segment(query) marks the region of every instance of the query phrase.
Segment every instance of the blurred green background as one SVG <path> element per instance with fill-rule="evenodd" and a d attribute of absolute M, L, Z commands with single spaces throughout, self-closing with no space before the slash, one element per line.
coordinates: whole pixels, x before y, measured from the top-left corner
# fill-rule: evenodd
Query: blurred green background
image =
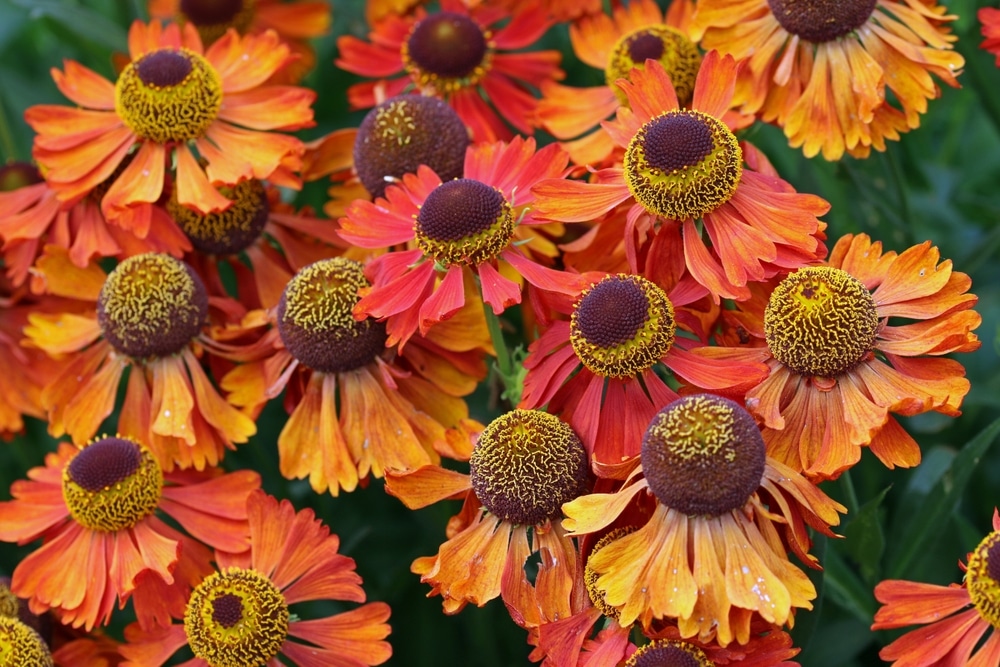
<path fill-rule="evenodd" d="M 887 470 L 866 451 L 859 466 L 824 490 L 851 509 L 839 532 L 846 538 L 816 545 L 826 570 L 815 578 L 820 595 L 814 612 L 798 615 L 794 634 L 804 667 L 879 665 L 878 648 L 900 633 L 871 633 L 868 628 L 877 605 L 871 591 L 877 582 L 888 577 L 942 583 L 961 580 L 958 564 L 989 530 L 993 508 L 1000 503 L 1000 448 L 990 448 L 1000 426 L 995 422 L 1000 412 L 1000 71 L 978 46 L 981 40 L 975 9 L 996 3 L 955 0 L 943 3 L 960 18 L 954 23 L 958 49 L 968 61 L 958 90 L 945 87 L 939 100 L 932 101 L 920 128 L 868 159 L 828 163 L 789 149 L 779 129 L 757 125 L 744 133 L 769 156 L 781 174 L 801 191 L 819 194 L 833 203 L 827 219 L 831 243 L 846 232 L 865 232 L 897 252 L 929 238 L 958 270 L 971 274 L 984 324 L 978 330 L 983 349 L 961 357 L 973 386 L 958 420 L 933 413 L 901 421 L 923 446 L 924 462 L 915 470 Z M 392 665 L 476 664 L 485 667 L 527 665 L 528 645 L 499 600 L 449 618 L 440 612 L 440 598 L 425 599 L 427 589 L 408 569 L 414 557 L 434 554 L 444 538 L 444 525 L 458 503 L 412 512 L 384 493 L 381 481 L 342 497 L 316 496 L 305 482 L 288 482 L 279 476 L 275 441 L 285 417 L 276 401 L 261 416 L 258 435 L 225 459 L 227 469 L 252 468 L 262 473 L 265 490 L 302 508 L 311 507 L 342 539 L 342 551 L 355 558 L 370 600 L 384 600 L 392 606 Z M 53 84 L 48 70 L 74 58 L 113 80 L 111 53 L 125 51 L 126 28 L 134 18 L 147 16 L 142 0 L 0 0 L 0 161 L 30 159 L 32 133 L 21 117 L 26 107 L 41 103 L 66 103 Z M 334 23 L 330 36 L 316 42 L 318 68 L 302 83 L 317 91 L 316 127 L 300 134 L 307 141 L 339 128 L 357 126 L 365 113 L 347 110 L 345 89 L 359 79 L 334 67 L 336 35 L 367 35 L 362 1 L 333 1 Z M 41 422 L 31 422 L 24 436 L 0 446 L 0 499 L 9 499 L 9 486 L 55 446 Z M 575 61 L 564 25 L 548 33 L 541 46 L 562 50 L 569 84 L 601 84 L 603 75 Z M 490 389 L 483 387 L 469 399 L 473 415 L 485 423 L 503 408 L 489 403 Z M 27 550 L 0 544 L 0 568 L 9 573 Z M 311 184 L 296 201 L 321 208 L 324 184 Z M 117 634 L 128 616 L 126 611 L 109 631 Z M 335 605 L 319 605 L 318 611 L 335 611 Z"/>

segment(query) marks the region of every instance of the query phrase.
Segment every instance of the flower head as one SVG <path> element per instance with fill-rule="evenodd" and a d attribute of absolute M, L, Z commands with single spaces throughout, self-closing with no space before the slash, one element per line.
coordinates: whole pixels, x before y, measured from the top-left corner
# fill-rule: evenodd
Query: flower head
<path fill-rule="evenodd" d="M 625 232 L 626 252 L 633 273 L 638 269 L 636 239 L 670 233 L 681 243 L 688 272 L 715 298 L 749 299 L 748 281 L 760 281 L 823 256 L 827 250 L 822 243 L 824 224 L 815 217 L 828 211 L 828 203 L 816 196 L 799 194 L 767 169 L 758 172 L 750 166 L 766 164 L 752 146 L 738 142 L 726 117 L 736 80 L 737 68 L 735 60 L 710 52 L 698 72 L 690 108 L 681 108 L 672 81 L 658 61 L 648 61 L 645 70 L 633 70 L 628 80 L 618 80 L 630 103 L 618 109 L 616 121 L 602 123 L 616 144 L 624 149 L 621 165 L 597 171 L 594 182 L 544 180 L 534 188 L 539 217 L 567 222 L 595 221 L 623 204 L 629 208 Z"/>
<path fill-rule="evenodd" d="M 270 178 L 295 187 L 297 180 L 291 172 L 299 166 L 303 146 L 298 139 L 271 130 L 294 130 L 312 125 L 311 104 L 314 94 L 302 88 L 260 85 L 289 60 L 289 50 L 273 31 L 241 38 L 233 30 L 206 50 L 190 23 L 182 29 L 172 24 L 163 29 L 157 21 L 147 25 L 135 21 L 129 32 L 130 61 L 113 84 L 78 63 L 67 61 L 64 71 L 52 70 L 60 90 L 81 108 L 41 105 L 30 108 L 24 116 L 36 132 L 34 157 L 44 169 L 46 179 L 62 200 L 73 200 L 87 194 L 111 176 L 131 152 L 135 155 L 110 185 L 102 200 L 102 209 L 109 218 L 141 216 L 144 208 L 157 201 L 163 192 L 168 164 L 176 164 L 175 186 L 179 202 L 205 213 L 226 209 L 232 203 L 211 184 L 234 184 L 247 177 Z"/>
<path fill-rule="evenodd" d="M 591 554 L 587 564 L 594 574 L 592 598 L 596 595 L 604 606 L 616 609 L 618 624 L 625 626 L 638 621 L 648 628 L 654 619 L 676 619 L 681 637 L 697 636 L 703 641 L 717 640 L 720 645 L 748 641 L 752 612 L 774 625 L 789 622 L 793 608 L 809 608 L 815 591 L 806 575 L 788 560 L 786 549 L 792 550 L 804 562 L 813 565 L 805 523 L 829 536 L 844 509 L 795 472 L 765 456 L 763 440 L 752 416 L 736 403 L 717 395 L 688 395 L 667 405 L 652 419 L 643 439 L 641 454 L 621 491 L 583 496 L 564 505 L 564 527 L 574 535 L 595 533 L 613 524 L 631 504 L 654 502 L 653 514 L 643 526 L 616 537 Z"/>
<path fill-rule="evenodd" d="M 969 292 L 969 276 L 952 270 L 950 261 L 939 262 L 939 251 L 928 242 L 899 253 L 885 252 L 865 235 L 847 235 L 838 241 L 826 265 L 803 267 L 772 286 L 767 303 L 755 299 L 742 310 L 747 336 L 766 345 L 719 352 L 725 359 L 762 361 L 770 367 L 768 378 L 745 393 L 749 407 L 762 419 L 769 454 L 791 467 L 820 478 L 835 477 L 859 460 L 861 446 L 868 446 L 885 465 L 910 467 L 920 462 L 920 448 L 890 414 L 913 415 L 933 410 L 955 416 L 969 387 L 960 362 L 939 358 L 946 353 L 978 350 L 980 343 L 973 331 L 982 319 L 973 309 L 977 298 Z"/>
<path fill-rule="evenodd" d="M 280 502 L 260 491 L 249 495 L 246 504 L 250 533 L 249 550 L 240 555 L 217 554 L 218 569 L 205 576 L 191 592 L 183 612 L 183 623 L 145 629 L 132 625 L 126 629 L 127 644 L 119 649 L 130 667 L 159 667 L 186 644 L 196 656 L 189 664 L 202 667 L 241 667 L 267 664 L 281 656 L 296 665 L 333 664 L 378 665 L 389 659 L 392 648 L 383 640 L 389 633 L 389 607 L 376 601 L 322 619 L 304 619 L 290 611 L 291 605 L 314 600 L 333 600 L 363 603 L 366 597 L 352 559 L 338 553 L 339 539 L 315 518 L 311 510 L 296 512 L 287 500 Z"/>
<path fill-rule="evenodd" d="M 523 134 L 532 134 L 531 116 L 537 101 L 528 86 L 538 88 L 543 81 L 563 78 L 558 66 L 560 55 L 555 51 L 511 53 L 533 44 L 552 25 L 546 11 L 536 5 L 511 15 L 504 9 L 483 6 L 470 9 L 460 0 L 444 0 L 440 11 L 429 13 L 419 7 L 413 17 L 390 16 L 376 26 L 369 44 L 348 35 L 338 39 L 340 57 L 335 63 L 347 71 L 369 77 L 378 77 L 380 81 L 353 85 L 347 93 L 354 108 L 369 108 L 414 86 L 421 92 L 443 98 L 456 109 L 477 142 L 512 138 L 505 120 Z M 495 25 L 509 17 L 511 22 L 501 28 Z"/>
<path fill-rule="evenodd" d="M 45 642 L 36 631 L 16 618 L 0 615 L 0 667 L 53 667 L 53 659 Z"/>
<path fill-rule="evenodd" d="M 998 66 L 1000 66 L 1000 9 L 989 7 L 983 7 L 978 10 L 977 17 L 981 24 L 981 31 L 985 39 L 981 44 L 981 48 L 996 56 Z"/>
<path fill-rule="evenodd" d="M 846 152 L 856 157 L 867 157 L 872 147 L 883 152 L 886 139 L 897 140 L 900 133 L 918 127 L 929 100 L 941 94 L 931 75 L 956 88 L 956 76 L 964 65 L 964 58 L 954 50 L 948 23 L 957 18 L 930 0 L 918 3 L 895 0 L 752 0 L 733 4 L 718 0 L 699 2 L 690 30 L 706 49 L 716 49 L 748 61 L 740 74 L 735 97 L 743 112 L 755 114 L 782 127 L 792 147 L 801 147 L 808 157 L 821 153 L 828 160 L 838 160 Z"/>
<path fill-rule="evenodd" d="M 872 630 L 894 629 L 912 625 L 924 626 L 905 634 L 883 648 L 878 655 L 885 661 L 922 667 L 943 664 L 947 661 L 963 665 L 992 664 L 1000 660 L 1000 634 L 995 631 L 1000 625 L 1000 517 L 994 510 L 993 529 L 968 556 L 963 583 L 944 586 L 900 580 L 884 580 L 875 587 L 875 596 L 883 606 L 876 612 Z"/>
<path fill-rule="evenodd" d="M 117 598 L 123 604 L 133 597 L 140 622 L 145 626 L 162 621 L 178 609 L 178 602 L 190 589 L 189 573 L 205 570 L 209 553 L 200 542 L 231 553 L 246 549 L 246 515 L 242 505 L 248 494 L 259 485 L 259 475 L 250 471 L 222 474 L 215 470 L 180 473 L 165 472 L 149 450 L 135 440 L 120 436 L 105 436 L 78 447 L 65 443 L 46 457 L 46 466 L 29 470 L 29 480 L 15 482 L 10 491 L 14 499 L 0 504 L 0 540 L 23 544 L 42 537 L 44 544 L 20 562 L 13 574 L 10 590 L 27 600 L 37 614 L 51 608 L 64 623 L 91 628 L 98 623 L 108 623 Z M 162 522 L 161 513 L 168 515 L 184 529 L 184 534 Z"/>

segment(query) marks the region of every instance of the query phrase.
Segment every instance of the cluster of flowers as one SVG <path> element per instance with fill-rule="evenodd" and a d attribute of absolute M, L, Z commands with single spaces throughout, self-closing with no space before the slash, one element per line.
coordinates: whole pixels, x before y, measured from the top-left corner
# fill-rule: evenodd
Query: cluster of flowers
<path fill-rule="evenodd" d="M 220 469 L 225 452 L 248 440 L 265 405 L 280 396 L 289 415 L 277 440 L 281 474 L 337 496 L 377 477 L 409 508 L 462 499 L 438 552 L 411 565 L 449 614 L 501 597 L 544 665 L 787 665 L 798 652 L 785 630 L 817 594 L 799 564 L 819 569 L 809 531 L 831 536 L 845 509 L 817 487 L 854 466 L 866 446 L 888 468 L 917 466 L 921 449 L 895 418 L 932 411 L 956 416 L 969 387 L 961 363 L 941 355 L 978 349 L 972 282 L 927 242 L 896 253 L 864 235 L 842 235 L 828 249 L 822 197 L 794 191 L 759 150 L 734 134 L 758 121 L 774 123 L 807 155 L 864 157 L 917 126 L 928 103 L 964 66 L 948 27 L 955 18 L 932 0 L 674 0 L 665 12 L 649 0 L 603 3 L 441 0 L 439 9 L 370 1 L 371 38 L 340 37 L 337 67 L 371 79 L 346 91 L 352 107 L 371 110 L 361 124 L 307 144 L 288 133 L 313 126 L 314 92 L 297 84 L 316 62 L 305 40 L 329 30 L 329 8 L 324 2 L 151 2 L 152 20 L 131 25 L 128 55 L 114 83 L 75 61 L 51 72 L 60 91 L 76 105 L 29 108 L 34 162 L 3 167 L 0 218 L 5 286 L 0 311 L 0 432 L 19 433 L 25 416 L 46 420 L 51 436 L 68 438 L 0 502 L 0 541 L 42 544 L 14 570 L 0 623 L 2 665 L 163 665 L 185 644 L 201 665 L 365 665 L 388 660 L 389 606 L 376 601 L 324 619 L 301 620 L 288 606 L 311 600 L 366 601 L 353 562 L 314 515 L 262 493 L 258 473 Z M 944 619 L 885 648 L 882 657 L 908 665 L 965 664 L 987 627 L 1000 626 L 996 531 L 971 555 L 965 584 L 947 589 L 895 581 L 882 583 L 876 629 Z M 530 49 L 556 22 L 567 22 L 575 55 L 605 75 L 606 85 L 581 89 L 563 85 L 559 52 Z M 466 397 L 485 379 L 493 358 L 510 410 L 485 426 L 471 419 Z M 64 625 L 51 653 L 17 616 L 17 597 Z M 288 203 L 304 180 L 333 179 L 323 217 Z M 93 632 L 131 599 L 136 617 L 121 644 Z M 500 317 L 517 309 L 528 350 L 511 354 Z M 970 664 L 998 664 L 1000 641 L 994 633 Z M 931 660 L 922 644 L 946 623 L 949 638 Z M 541 148 L 531 136 L 540 127 L 557 139 Z"/>

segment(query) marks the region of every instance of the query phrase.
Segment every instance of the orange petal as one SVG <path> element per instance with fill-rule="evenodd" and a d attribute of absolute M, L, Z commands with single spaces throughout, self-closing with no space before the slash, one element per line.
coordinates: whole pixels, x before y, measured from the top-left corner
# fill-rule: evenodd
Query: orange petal
<path fill-rule="evenodd" d="M 347 660 L 359 665 L 378 665 L 388 660 L 392 653 L 390 644 L 382 640 L 389 635 L 391 628 L 386 622 L 390 615 L 390 607 L 383 602 L 374 602 L 352 610 L 324 618 L 298 621 L 289 624 L 289 635 L 300 638 L 333 652 L 332 656 L 318 655 L 322 662 L 317 663 L 309 657 L 313 649 L 291 642 L 282 647 L 282 652 L 298 665 L 323 667 Z"/>
<path fill-rule="evenodd" d="M 177 176 L 176 184 L 178 201 L 182 204 L 193 208 L 204 215 L 224 210 L 232 203 L 209 183 L 204 171 L 197 162 L 187 146 L 178 146 L 175 152 L 177 163 Z M 242 178 L 250 175 L 242 171 L 233 180 L 225 181 L 229 183 L 235 183 Z M 198 149 L 203 152 L 200 144 Z"/>
<path fill-rule="evenodd" d="M 185 373 L 183 363 L 179 357 L 161 357 L 148 362 L 147 366 L 151 370 L 153 378 L 153 386 L 151 407 L 155 417 L 151 426 L 153 432 L 160 435 L 181 438 L 189 445 L 196 444 L 196 437 L 192 420 L 192 413 L 195 404 L 189 381 Z"/>

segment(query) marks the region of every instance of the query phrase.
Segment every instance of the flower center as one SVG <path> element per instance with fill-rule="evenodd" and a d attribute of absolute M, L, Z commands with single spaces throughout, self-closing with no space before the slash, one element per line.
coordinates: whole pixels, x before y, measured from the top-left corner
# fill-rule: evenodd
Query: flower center
<path fill-rule="evenodd" d="M 588 457 L 578 437 L 568 425 L 552 415 L 534 410 L 515 409 L 493 420 L 482 432 L 470 459 L 471 485 L 481 503 L 494 515 L 515 525 L 539 525 L 560 515 L 562 504 L 575 498 L 587 489 L 589 474 Z"/>
<path fill-rule="evenodd" d="M 416 219 L 415 232 L 417 245 L 428 255 L 444 266 L 465 263 L 474 266 L 497 257 L 507 247 L 514 232 L 515 222 L 513 208 L 500 191 L 479 181 L 468 179 L 458 179 L 443 183 L 429 194 L 421 207 Z"/>
<path fill-rule="evenodd" d="M 0 167 L 0 192 L 8 192 L 32 185 L 42 182 L 43 179 L 37 168 L 28 163 L 20 162 L 13 162 Z"/>
<path fill-rule="evenodd" d="M 604 592 L 597 585 L 597 580 L 600 575 L 591 568 L 590 559 L 598 552 L 605 547 L 623 537 L 635 531 L 635 527 L 618 527 L 603 536 L 593 545 L 584 570 L 584 583 L 592 604 L 606 617 L 617 620 L 620 616 L 620 610 L 607 604 Z"/>
<path fill-rule="evenodd" d="M 115 112 L 135 134 L 144 139 L 159 143 L 180 142 L 201 137 L 218 115 L 222 100 L 222 83 L 219 75 L 209 62 L 199 55 L 187 49 L 163 48 L 144 55 L 132 62 L 123 70 L 116 83 L 115 92 Z"/>
<path fill-rule="evenodd" d="M 683 397 L 667 405 L 654 416 L 643 438 L 641 460 L 644 474 L 650 489 L 660 502 L 669 507 L 690 516 L 705 515 L 712 517 L 743 507 L 752 494 L 759 488 L 765 468 L 765 445 L 754 418 L 740 405 L 728 399 L 708 394 L 697 394 Z"/>
<path fill-rule="evenodd" d="M 103 437 L 88 444 L 76 454 L 63 471 L 62 480 L 63 496 L 70 513 L 79 524 L 92 530 L 110 532 L 131 528 L 157 508 L 160 500 L 163 483 L 162 470 L 150 452 L 131 440 L 119 437 Z"/>
<path fill-rule="evenodd" d="M 764 325 L 766 341 L 774 357 L 794 372 L 809 376 L 834 377 L 851 369 L 864 359 L 873 348 L 878 331 L 879 320 L 874 300 L 867 288 L 858 280 L 841 269 L 829 267 L 807 267 L 790 274 L 773 291 L 765 311 Z"/>
<path fill-rule="evenodd" d="M 649 280 L 636 275 L 619 274 L 608 276 L 582 293 L 575 306 L 570 325 L 570 341 L 577 356 L 586 367 L 597 375 L 614 378 L 632 377 L 650 368 L 669 351 L 674 341 L 676 328 L 673 307 L 664 291 Z"/>
<path fill-rule="evenodd" d="M 285 598 L 273 582 L 255 570 L 231 567 L 206 577 L 192 592 L 184 615 L 184 626 L 189 645 L 195 656 L 205 661 L 212 667 L 261 667 L 277 655 L 287 638 L 290 614 Z"/>
<path fill-rule="evenodd" d="M 429 16 L 415 24 L 402 49 L 402 57 L 405 69 L 416 81 L 419 88 L 431 88 L 438 93 L 447 95 L 476 84 L 489 69 L 492 59 L 492 49 L 488 43 L 491 35 L 465 14 L 443 11 Z"/>
<path fill-rule="evenodd" d="M 966 586 L 973 604 L 983 619 L 995 627 L 1000 629 L 1000 532 L 990 532 L 970 555 L 965 580 Z"/>
<path fill-rule="evenodd" d="M 420 165 L 429 166 L 445 183 L 462 176 L 466 149 L 470 142 L 468 131 L 456 112 L 445 102 L 433 97 L 418 95 L 402 95 L 383 102 L 368 113 L 359 127 L 353 153 L 355 167 L 364 186 L 375 197 L 381 197 L 389 183 L 388 178 L 398 178 L 407 173 L 415 173 Z"/>
<path fill-rule="evenodd" d="M 742 173 L 742 151 L 735 136 L 724 123 L 706 114 L 691 110 L 666 111 L 641 127 L 630 142 L 624 157 L 624 177 L 630 192 L 650 213 L 674 220 L 698 218 L 727 202 L 734 194 Z"/>
<path fill-rule="evenodd" d="M 810 42 L 817 43 L 832 41 L 861 27 L 873 13 L 878 0 L 767 0 L 776 21 L 788 32 Z"/>
<path fill-rule="evenodd" d="M 709 659 L 703 651 L 698 647 L 683 641 L 659 639 L 640 647 L 625 663 L 625 667 L 714 667 L 715 663 Z"/>
<path fill-rule="evenodd" d="M 262 183 L 255 179 L 249 179 L 232 186 L 218 186 L 219 191 L 234 203 L 224 211 L 204 215 L 178 203 L 176 188 L 167 204 L 167 210 L 189 239 L 196 250 L 206 254 L 221 255 L 235 254 L 245 249 L 258 239 L 269 218 L 270 209 L 266 191 Z"/>
<path fill-rule="evenodd" d="M 358 290 L 369 286 L 360 263 L 346 258 L 331 258 L 306 266 L 295 275 L 285 288 L 277 309 L 277 327 L 282 340 L 288 350 L 299 362 L 316 371 L 327 373 L 350 371 L 371 363 L 384 348 L 387 337 L 385 325 L 370 318 L 359 322 L 353 318 L 352 309 L 359 299 Z"/>
<path fill-rule="evenodd" d="M 179 10 L 181 18 L 194 24 L 203 42 L 207 45 L 212 43 L 224 34 L 228 28 L 233 27 L 241 34 L 245 34 L 252 23 L 255 15 L 254 6 L 256 0 L 180 0 Z"/>
<path fill-rule="evenodd" d="M 48 648 L 46 644 L 37 632 L 16 618 L 8 617 L 0 617 L 0 667 L 52 667 L 54 663 Z"/>
<path fill-rule="evenodd" d="M 680 103 L 683 107 L 690 103 L 693 93 L 694 84 L 702 58 L 695 44 L 684 33 L 665 25 L 651 25 L 631 32 L 620 38 L 610 55 L 605 72 L 606 83 L 615 93 L 622 104 L 627 104 L 628 100 L 624 93 L 616 84 L 617 79 L 628 78 L 633 68 L 644 69 L 646 59 L 658 60 L 670 77 Z"/>
<path fill-rule="evenodd" d="M 19 616 L 20 602 L 10 589 L 10 579 L 4 577 L 0 577 L 0 616 L 17 618 Z"/>
<path fill-rule="evenodd" d="M 200 278 L 183 262 L 165 254 L 149 253 L 125 259 L 109 274 L 98 298 L 97 307 L 98 322 L 105 340 L 121 354 L 138 359 L 167 356 L 179 352 L 199 334 L 208 312 L 208 298 L 206 289 Z"/>

